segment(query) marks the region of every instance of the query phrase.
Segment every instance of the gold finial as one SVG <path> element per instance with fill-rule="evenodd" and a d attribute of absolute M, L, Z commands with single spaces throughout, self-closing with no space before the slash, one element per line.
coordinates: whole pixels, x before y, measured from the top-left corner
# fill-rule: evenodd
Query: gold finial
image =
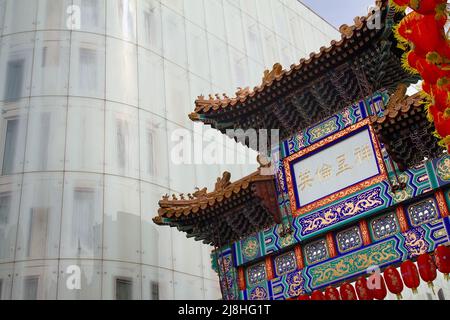
<path fill-rule="evenodd" d="M 275 63 L 271 71 L 267 70 L 264 71 L 264 75 L 262 81 L 262 85 L 264 85 L 273 81 L 277 77 L 281 75 L 283 71 L 283 68 L 281 64 L 279 63 Z"/>
<path fill-rule="evenodd" d="M 220 191 L 224 190 L 227 186 L 231 184 L 230 179 L 231 181 L 231 173 L 226 171 L 225 171 L 222 176 L 222 178 L 217 178 L 217 181 L 215 185 L 215 190 L 213 191 Z"/>

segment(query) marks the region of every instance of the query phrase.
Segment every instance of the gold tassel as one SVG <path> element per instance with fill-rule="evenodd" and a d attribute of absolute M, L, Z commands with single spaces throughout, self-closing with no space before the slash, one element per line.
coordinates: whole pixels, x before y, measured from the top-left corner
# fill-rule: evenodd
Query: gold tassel
<path fill-rule="evenodd" d="M 429 282 L 428 285 L 428 286 L 432 291 L 435 296 L 436 294 L 434 289 L 434 285 L 433 282 Z"/>

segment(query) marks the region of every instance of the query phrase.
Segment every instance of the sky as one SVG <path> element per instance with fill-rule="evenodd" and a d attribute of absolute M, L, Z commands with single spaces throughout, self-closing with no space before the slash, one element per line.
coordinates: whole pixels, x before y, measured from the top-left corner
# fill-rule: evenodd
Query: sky
<path fill-rule="evenodd" d="M 354 17 L 359 16 L 365 16 L 368 11 L 368 7 L 375 4 L 375 0 L 299 0 L 302 2 L 319 15 L 337 28 L 338 28 L 343 24 L 353 25 L 353 21 Z"/>

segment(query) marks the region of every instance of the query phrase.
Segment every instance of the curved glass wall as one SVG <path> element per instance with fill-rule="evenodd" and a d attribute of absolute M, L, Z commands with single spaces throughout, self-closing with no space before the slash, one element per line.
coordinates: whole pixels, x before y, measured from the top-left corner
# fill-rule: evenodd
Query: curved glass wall
<path fill-rule="evenodd" d="M 171 132 L 183 128 L 192 132 L 193 125 L 187 117 L 198 94 L 217 92 L 233 93 L 236 87 L 260 84 L 262 71 L 279 61 L 286 67 L 338 36 L 338 32 L 295 0 L 101 0 L 0 0 L 0 167 L 0 299 L 216 299 L 220 297 L 217 278 L 210 266 L 210 248 L 187 238 L 178 231 L 156 226 L 151 219 L 155 215 L 161 195 L 192 191 L 195 186 L 211 186 L 223 170 L 229 170 L 236 179 L 256 169 L 251 165 L 176 165 L 170 160 Z M 77 266 L 81 272 L 79 285 L 73 281 Z"/>

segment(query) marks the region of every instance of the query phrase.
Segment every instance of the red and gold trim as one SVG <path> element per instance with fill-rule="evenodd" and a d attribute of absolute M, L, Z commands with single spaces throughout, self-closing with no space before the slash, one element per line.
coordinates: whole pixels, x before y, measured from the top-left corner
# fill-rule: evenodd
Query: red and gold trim
<path fill-rule="evenodd" d="M 300 270 L 304 268 L 304 262 L 303 257 L 302 250 L 300 245 L 296 245 L 294 249 L 295 255 L 296 256 L 297 268 Z"/>
<path fill-rule="evenodd" d="M 449 217 L 449 209 L 446 201 L 445 196 L 442 190 L 438 190 L 435 195 L 441 215 L 442 219 L 443 218 Z"/>
<path fill-rule="evenodd" d="M 409 225 L 407 221 L 406 214 L 404 207 L 400 205 L 396 209 L 396 214 L 400 227 L 402 233 L 407 232 L 409 229 Z"/>
<path fill-rule="evenodd" d="M 273 268 L 272 264 L 272 260 L 270 256 L 267 256 L 265 260 L 266 270 L 267 276 L 267 280 L 273 280 L 275 277 Z"/>
<path fill-rule="evenodd" d="M 246 285 L 245 274 L 244 267 L 239 267 L 238 270 L 238 282 L 239 290 L 242 291 L 246 289 Z"/>
<path fill-rule="evenodd" d="M 361 220 L 359 223 L 360 230 L 363 242 L 365 246 L 367 246 L 371 244 L 372 242 L 370 235 L 368 224 L 366 220 Z"/>
<path fill-rule="evenodd" d="M 369 124 L 371 119 L 366 119 L 316 143 L 284 159 L 283 164 L 286 174 L 286 181 L 288 189 L 288 193 L 292 211 L 294 216 L 298 216 L 309 212 L 364 189 L 381 182 L 387 179 L 386 169 L 384 163 L 382 153 L 375 133 L 372 127 Z M 376 176 L 358 183 L 305 206 L 297 208 L 297 202 L 295 194 L 295 188 L 293 181 L 290 163 L 308 154 L 335 142 L 336 141 L 365 126 L 367 126 L 370 133 L 380 173 Z"/>
<path fill-rule="evenodd" d="M 337 256 L 338 255 L 337 252 L 335 244 L 334 239 L 333 233 L 328 233 L 326 236 L 327 245 L 329 253 L 330 258 L 333 258 Z"/>

